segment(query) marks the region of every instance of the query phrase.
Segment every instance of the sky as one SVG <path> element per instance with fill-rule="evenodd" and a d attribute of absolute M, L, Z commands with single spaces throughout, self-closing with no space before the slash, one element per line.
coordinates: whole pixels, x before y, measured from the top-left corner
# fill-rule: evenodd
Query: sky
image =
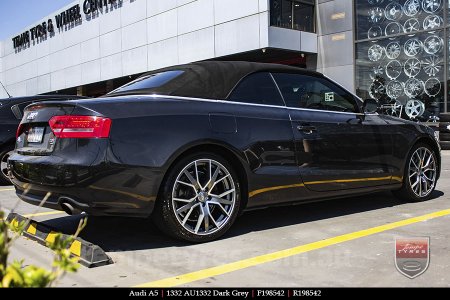
<path fill-rule="evenodd" d="M 0 40 L 3 40 L 12 36 L 18 34 L 22 31 L 28 30 L 30 25 L 48 15 L 74 1 L 72 0 L 0 0 Z"/>

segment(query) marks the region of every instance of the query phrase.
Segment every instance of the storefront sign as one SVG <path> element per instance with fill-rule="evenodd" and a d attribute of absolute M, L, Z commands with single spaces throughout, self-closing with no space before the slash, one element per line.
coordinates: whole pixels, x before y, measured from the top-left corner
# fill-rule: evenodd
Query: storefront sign
<path fill-rule="evenodd" d="M 48 33 L 53 34 L 55 31 L 55 24 L 58 29 L 62 29 L 66 25 L 82 21 L 81 10 L 85 15 L 89 15 L 101 10 L 109 5 L 114 5 L 122 2 L 122 0 L 85 0 L 82 9 L 79 4 L 73 6 L 65 11 L 62 12 L 54 17 L 55 22 L 51 19 L 38 25 L 23 33 L 13 38 L 12 39 L 14 48 L 19 48 L 28 45 L 32 41 L 45 37 Z"/>

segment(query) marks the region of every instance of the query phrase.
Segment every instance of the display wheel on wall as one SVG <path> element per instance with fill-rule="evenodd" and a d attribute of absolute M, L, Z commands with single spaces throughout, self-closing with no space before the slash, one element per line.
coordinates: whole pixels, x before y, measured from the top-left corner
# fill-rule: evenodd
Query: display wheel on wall
<path fill-rule="evenodd" d="M 369 18 L 369 22 L 373 23 L 374 24 L 379 24 L 383 22 L 385 18 L 383 9 L 382 9 L 379 7 L 374 7 L 370 9 L 369 10 L 368 14 Z"/>
<path fill-rule="evenodd" d="M 436 15 L 430 15 L 425 18 L 423 24 L 423 29 L 426 30 L 430 30 L 438 28 L 442 26 L 443 22 L 442 18 Z"/>
<path fill-rule="evenodd" d="M 385 85 L 381 82 L 379 80 L 375 80 L 371 85 L 369 89 L 369 94 L 371 98 L 379 100 L 382 96 L 384 96 L 386 91 L 385 89 Z"/>
<path fill-rule="evenodd" d="M 443 47 L 443 43 L 444 45 L 443 39 L 436 35 L 432 35 L 425 39 L 424 44 L 424 51 L 429 54 L 435 54 L 441 51 Z"/>
<path fill-rule="evenodd" d="M 403 32 L 403 28 L 401 24 L 397 22 L 392 22 L 388 24 L 385 29 L 385 35 L 388 36 L 395 35 L 399 34 Z"/>
<path fill-rule="evenodd" d="M 435 77 L 438 73 L 439 74 L 443 66 L 443 60 L 436 55 L 432 55 L 425 57 L 421 63 L 424 71 L 427 75 L 431 77 Z"/>
<path fill-rule="evenodd" d="M 411 18 L 404 22 L 403 29 L 405 33 L 412 33 L 420 30 L 420 22 L 415 18 Z"/>
<path fill-rule="evenodd" d="M 403 14 L 403 10 L 402 5 L 401 5 L 397 2 L 392 2 L 388 4 L 385 9 L 385 15 L 386 19 L 393 21 L 397 20 L 401 18 Z"/>
<path fill-rule="evenodd" d="M 401 117 L 403 106 L 400 101 L 396 100 L 393 100 L 388 106 L 386 110 L 386 114 L 396 117 Z"/>
<path fill-rule="evenodd" d="M 383 34 L 382 28 L 379 26 L 374 26 L 370 28 L 368 32 L 368 38 L 371 39 L 377 38 L 382 36 Z"/>
<path fill-rule="evenodd" d="M 390 59 L 396 59 L 400 56 L 401 52 L 401 47 L 399 43 L 397 42 L 390 42 L 386 47 L 386 56 Z"/>
<path fill-rule="evenodd" d="M 397 80 L 391 80 L 386 86 L 386 94 L 392 99 L 397 99 L 401 97 L 404 93 L 404 88 L 403 83 Z"/>
<path fill-rule="evenodd" d="M 421 69 L 421 62 L 416 58 L 411 58 L 406 61 L 404 67 L 404 71 L 407 76 L 411 78 L 415 77 L 420 73 Z"/>
<path fill-rule="evenodd" d="M 406 1 L 403 7 L 403 13 L 407 16 L 411 17 L 415 16 L 419 13 L 421 8 L 421 4 L 420 0 L 409 0 L 407 1 Z"/>
<path fill-rule="evenodd" d="M 441 82 L 436 78 L 429 78 L 425 83 L 425 92 L 428 96 L 433 97 L 437 96 L 440 93 L 441 89 Z"/>
<path fill-rule="evenodd" d="M 394 80 L 398 78 L 401 74 L 403 69 L 401 63 L 397 60 L 392 60 L 394 61 L 390 61 L 386 66 L 386 74 L 389 79 Z"/>
<path fill-rule="evenodd" d="M 372 69 L 373 72 L 369 74 L 370 77 L 372 81 L 376 80 L 383 76 L 385 71 L 383 65 L 379 65 L 372 67 Z"/>
<path fill-rule="evenodd" d="M 380 60 L 383 58 L 384 54 L 385 51 L 383 47 L 377 44 L 371 46 L 368 51 L 368 57 L 370 60 L 375 62 Z"/>
<path fill-rule="evenodd" d="M 415 119 L 421 116 L 422 116 L 425 111 L 425 107 L 424 103 L 419 100 L 415 99 L 411 99 L 410 101 L 409 99 L 405 107 L 405 112 L 410 119 Z"/>
<path fill-rule="evenodd" d="M 412 57 L 413 57 L 421 53 L 423 48 L 423 43 L 417 38 L 413 38 L 408 40 L 407 40 L 404 45 L 404 52 L 407 56 Z"/>
<path fill-rule="evenodd" d="M 415 98 L 423 93 L 424 89 L 424 85 L 423 81 L 415 78 L 411 78 L 405 82 L 404 93 L 410 98 Z"/>
<path fill-rule="evenodd" d="M 442 1 L 440 0 L 423 0 L 422 2 L 422 6 L 423 10 L 427 13 L 434 13 L 440 10 Z"/>

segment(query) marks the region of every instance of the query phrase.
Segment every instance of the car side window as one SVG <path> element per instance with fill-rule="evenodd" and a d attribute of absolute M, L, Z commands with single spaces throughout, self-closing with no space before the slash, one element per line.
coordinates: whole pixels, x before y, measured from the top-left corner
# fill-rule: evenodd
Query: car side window
<path fill-rule="evenodd" d="M 343 112 L 360 112 L 353 95 L 342 88 L 325 78 L 318 77 L 299 74 L 275 73 L 273 75 L 288 107 L 312 109 Z"/>
<path fill-rule="evenodd" d="M 269 73 L 264 72 L 260 72 L 249 75 L 242 80 L 232 92 L 228 98 L 229 101 L 247 103 L 268 105 L 285 106 L 282 98 L 274 82 Z"/>

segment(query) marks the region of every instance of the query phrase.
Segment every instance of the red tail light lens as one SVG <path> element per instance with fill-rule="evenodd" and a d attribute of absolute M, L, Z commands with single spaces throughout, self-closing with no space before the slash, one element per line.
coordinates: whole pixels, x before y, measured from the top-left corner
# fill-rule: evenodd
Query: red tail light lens
<path fill-rule="evenodd" d="M 50 119 L 49 124 L 52 130 L 56 137 L 61 138 L 108 138 L 109 136 L 112 122 L 109 118 L 90 116 L 55 116 Z"/>
<path fill-rule="evenodd" d="M 17 140 L 19 136 L 23 133 L 23 128 L 24 128 L 23 124 L 20 124 L 17 129 L 16 134 L 16 140 Z"/>

